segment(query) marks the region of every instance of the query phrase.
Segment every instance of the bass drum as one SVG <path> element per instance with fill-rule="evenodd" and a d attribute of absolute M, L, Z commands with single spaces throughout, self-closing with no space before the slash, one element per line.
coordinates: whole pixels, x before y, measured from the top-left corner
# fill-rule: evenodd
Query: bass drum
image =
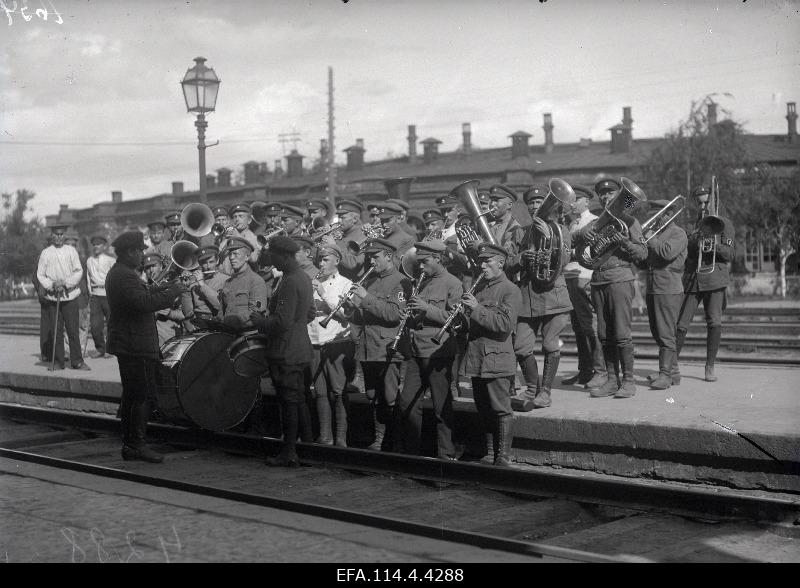
<path fill-rule="evenodd" d="M 243 377 L 235 373 L 227 351 L 234 339 L 234 335 L 217 332 L 196 332 L 191 334 L 171 339 L 165 342 L 161 349 L 162 358 L 158 373 L 159 386 L 156 395 L 157 412 L 168 422 L 184 424 L 189 423 L 210 431 L 223 431 L 235 426 L 244 420 L 256 402 L 259 390 L 259 378 Z"/>

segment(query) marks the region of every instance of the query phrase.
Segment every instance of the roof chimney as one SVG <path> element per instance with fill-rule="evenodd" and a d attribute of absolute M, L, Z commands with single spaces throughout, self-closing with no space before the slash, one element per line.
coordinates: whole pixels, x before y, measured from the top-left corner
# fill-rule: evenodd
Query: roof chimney
<path fill-rule="evenodd" d="M 421 141 L 424 151 L 424 163 L 429 164 L 438 159 L 438 145 L 443 143 L 437 139 L 431 137 L 425 140 Z"/>
<path fill-rule="evenodd" d="M 347 155 L 347 165 L 346 169 L 351 171 L 356 170 L 354 171 L 363 170 L 364 160 L 364 142 L 362 138 L 358 138 L 355 145 L 349 147 L 343 150 Z"/>
<path fill-rule="evenodd" d="M 797 129 L 797 120 L 798 116 L 796 110 L 796 102 L 788 102 L 787 105 L 787 113 L 786 117 L 788 124 L 788 138 L 789 142 L 793 142 L 797 140 L 798 136 Z"/>
<path fill-rule="evenodd" d="M 299 177 L 303 175 L 303 168 L 302 163 L 303 157 L 295 148 L 286 156 L 287 164 L 287 177 Z"/>
<path fill-rule="evenodd" d="M 407 139 L 408 143 L 408 153 L 409 163 L 416 163 L 416 159 L 417 155 L 416 148 L 417 137 L 416 132 L 416 125 L 408 125 L 408 135 Z"/>
<path fill-rule="evenodd" d="M 112 202 L 115 203 L 121 203 L 122 201 L 122 191 L 112 191 L 111 196 L 112 194 Z"/>
<path fill-rule="evenodd" d="M 283 175 L 282 162 L 279 158 L 274 161 L 274 177 L 277 181 L 277 179 L 281 179 Z"/>
<path fill-rule="evenodd" d="M 223 187 L 231 187 L 231 176 L 232 170 L 224 167 L 217 170 L 217 178 L 218 186 Z"/>
<path fill-rule="evenodd" d="M 183 182 L 181 182 L 175 181 L 177 182 L 172 182 L 172 194 L 182 194 L 184 191 L 184 186 Z"/>
<path fill-rule="evenodd" d="M 620 153 L 630 153 L 632 145 L 632 128 L 631 107 L 623 107 L 623 119 L 621 123 L 609 128 L 611 132 L 611 153 L 615 154 Z"/>
<path fill-rule="evenodd" d="M 216 183 L 216 176 L 212 174 L 207 174 L 206 177 L 206 187 L 207 189 L 214 188 Z"/>
<path fill-rule="evenodd" d="M 554 150 L 553 136 L 553 132 L 552 113 L 543 113 L 544 121 L 543 128 L 545 135 L 545 153 L 550 153 Z"/>
<path fill-rule="evenodd" d="M 471 124 L 467 122 L 462 124 L 462 129 L 463 143 L 462 147 L 464 155 L 470 155 L 472 151 L 471 140 Z"/>
<path fill-rule="evenodd" d="M 709 129 L 710 128 L 717 124 L 717 104 L 712 101 L 709 101 L 707 107 L 707 120 Z"/>
<path fill-rule="evenodd" d="M 254 161 L 249 161 L 244 164 L 245 184 L 251 184 L 259 182 L 259 166 L 258 162 Z"/>
<path fill-rule="evenodd" d="M 509 136 L 512 140 L 512 158 L 523 157 L 527 157 L 529 154 L 529 145 L 528 143 L 529 139 L 532 135 L 523 131 L 518 131 Z"/>

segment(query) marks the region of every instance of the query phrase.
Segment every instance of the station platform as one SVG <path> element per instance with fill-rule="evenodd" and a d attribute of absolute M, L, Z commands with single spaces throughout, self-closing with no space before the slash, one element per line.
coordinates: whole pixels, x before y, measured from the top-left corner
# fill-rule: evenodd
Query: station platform
<path fill-rule="evenodd" d="M 592 399 L 582 387 L 560 385 L 560 379 L 576 372 L 576 359 L 562 358 L 550 408 L 515 414 L 512 454 L 518 463 L 587 470 L 614 475 L 721 485 L 738 488 L 800 493 L 800 368 L 718 363 L 717 368 L 718 382 L 710 383 L 703 381 L 703 363 L 682 362 L 682 383 L 664 391 L 650 390 L 644 378 L 657 369 L 657 361 L 636 359 L 635 370 L 638 391 L 631 399 Z M 116 359 L 86 359 L 92 371 L 47 371 L 48 366 L 38 361 L 38 338 L 0 335 L 0 402 L 115 414 L 121 390 Z M 455 400 L 456 423 L 454 437 L 465 458 L 478 451 L 481 441 L 475 409 L 464 379 L 464 396 Z M 371 428 L 363 395 L 351 394 L 351 437 L 367 437 Z"/>

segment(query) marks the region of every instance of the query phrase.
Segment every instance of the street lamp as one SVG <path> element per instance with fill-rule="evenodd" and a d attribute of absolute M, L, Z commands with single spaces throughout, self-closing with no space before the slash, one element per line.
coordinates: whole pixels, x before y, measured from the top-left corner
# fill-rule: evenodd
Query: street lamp
<path fill-rule="evenodd" d="M 205 142 L 205 130 L 208 125 L 205 119 L 205 112 L 214 112 L 220 81 L 213 69 L 205 66 L 205 57 L 196 57 L 194 66 L 188 69 L 181 83 L 187 109 L 191 113 L 197 113 L 196 124 L 198 136 L 199 166 L 199 180 L 200 202 L 207 203 L 206 193 Z"/>

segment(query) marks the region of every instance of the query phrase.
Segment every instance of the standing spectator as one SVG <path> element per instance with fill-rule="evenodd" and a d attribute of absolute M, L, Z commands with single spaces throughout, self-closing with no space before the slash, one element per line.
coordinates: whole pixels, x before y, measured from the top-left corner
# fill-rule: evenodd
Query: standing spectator
<path fill-rule="evenodd" d="M 87 276 L 89 287 L 90 330 L 96 351 L 97 358 L 106 356 L 105 331 L 109 313 L 109 309 L 106 296 L 105 283 L 107 274 L 116 261 L 113 257 L 106 253 L 107 245 L 107 239 L 101 235 L 94 235 L 91 240 L 93 250 L 92 256 L 87 259 Z"/>
<path fill-rule="evenodd" d="M 51 228 L 53 243 L 40 254 L 37 271 L 37 278 L 44 291 L 45 302 L 44 306 L 45 322 L 44 326 L 48 337 L 46 350 L 48 355 L 48 360 L 53 361 L 53 335 L 55 330 L 55 368 L 64 370 L 64 330 L 66 330 L 70 348 L 70 365 L 71 369 L 90 370 L 82 358 L 79 331 L 79 317 L 78 298 L 80 294 L 79 284 L 83 274 L 78 253 L 73 247 L 64 245 L 66 225 L 53 225 Z"/>

